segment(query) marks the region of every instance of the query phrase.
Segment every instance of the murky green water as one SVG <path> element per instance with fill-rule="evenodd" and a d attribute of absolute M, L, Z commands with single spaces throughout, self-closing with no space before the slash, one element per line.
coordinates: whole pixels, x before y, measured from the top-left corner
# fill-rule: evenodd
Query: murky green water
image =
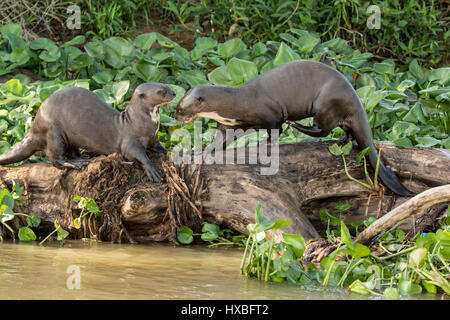
<path fill-rule="evenodd" d="M 230 248 L 176 247 L 169 245 L 124 245 L 105 243 L 84 243 L 80 241 L 69 241 L 62 247 L 56 243 L 42 247 L 37 245 L 5 243 L 0 243 L 0 299 L 367 299 L 366 297 L 349 293 L 345 290 L 304 289 L 288 283 L 265 283 L 257 280 L 249 279 L 239 275 L 239 267 L 243 250 Z M 67 285 L 68 279 L 73 281 L 78 266 L 79 270 L 80 288 L 69 289 Z M 73 287 L 77 282 L 70 281 L 68 285 Z M 70 273 L 70 266 L 76 266 Z"/>

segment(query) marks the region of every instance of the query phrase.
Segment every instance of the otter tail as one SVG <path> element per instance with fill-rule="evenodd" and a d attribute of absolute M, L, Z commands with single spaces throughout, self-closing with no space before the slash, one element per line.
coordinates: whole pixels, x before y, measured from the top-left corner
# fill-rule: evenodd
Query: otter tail
<path fill-rule="evenodd" d="M 363 149 L 370 146 L 371 150 L 368 157 L 371 165 L 375 170 L 377 164 L 378 154 L 374 144 L 372 135 L 368 119 L 361 104 L 362 117 L 353 123 L 351 125 L 351 133 L 358 143 L 359 147 Z M 395 173 L 385 166 L 380 159 L 380 163 L 378 175 L 382 182 L 391 190 L 395 193 L 401 196 L 414 196 L 414 194 L 407 190 L 401 183 Z"/>
<path fill-rule="evenodd" d="M 36 152 L 41 150 L 38 143 L 33 139 L 32 135 L 28 134 L 24 139 L 10 150 L 4 154 L 0 155 L 0 165 L 10 164 L 18 162 L 24 160 L 28 158 Z"/>

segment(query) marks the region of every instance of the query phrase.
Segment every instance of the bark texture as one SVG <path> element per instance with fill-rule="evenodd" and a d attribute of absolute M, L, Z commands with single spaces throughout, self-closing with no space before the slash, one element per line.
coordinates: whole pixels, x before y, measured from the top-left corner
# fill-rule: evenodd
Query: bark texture
<path fill-rule="evenodd" d="M 334 215 L 338 213 L 334 208 L 339 202 L 351 203 L 351 208 L 342 214 L 345 224 L 366 219 L 370 216 L 381 216 L 406 202 L 408 198 L 399 197 L 387 190 L 383 196 L 372 195 L 363 187 L 347 178 L 341 158 L 333 156 L 328 150 L 329 142 L 312 141 L 279 146 L 279 171 L 274 175 L 261 175 L 261 164 L 248 164 L 248 153 L 237 152 L 235 164 L 202 164 L 199 176 L 196 164 L 188 164 L 177 168 L 177 178 L 172 177 L 168 180 L 180 182 L 176 185 L 167 185 L 167 179 L 157 184 L 151 183 L 138 165 L 125 162 L 120 156 L 113 155 L 94 158 L 82 171 L 60 170 L 46 163 L 35 163 L 12 167 L 0 166 L 0 182 L 3 187 L 11 188 L 13 181 L 25 186 L 24 203 L 14 210 L 39 217 L 43 221 L 38 231 L 44 234 L 52 228 L 55 219 L 59 220 L 63 228 L 71 232 L 71 238 L 96 237 L 105 241 L 170 241 L 174 234 L 173 225 L 177 218 L 173 216 L 182 201 L 202 220 L 245 233 L 247 223 L 254 223 L 254 211 L 257 204 L 261 204 L 261 213 L 271 220 L 284 218 L 292 222 L 290 226 L 283 228 L 283 232 L 301 234 L 306 240 L 320 237 L 319 232 L 326 228 L 326 222 L 321 221 L 319 212 L 322 208 Z M 390 144 L 378 144 L 382 149 L 382 161 L 397 174 L 404 185 L 413 192 L 420 193 L 434 187 L 450 184 L 450 151 L 430 148 L 400 148 Z M 448 202 L 441 203 L 421 211 L 415 219 L 405 220 L 402 225 L 403 229 L 418 231 L 434 227 L 446 210 Z M 73 228 L 73 219 L 79 215 L 80 211 L 72 200 L 75 195 L 94 198 L 102 209 L 102 217 L 84 219 L 80 230 Z M 355 147 L 351 154 L 346 158 L 350 174 L 356 178 L 363 179 L 363 167 L 356 165 L 354 160 L 358 151 Z M 153 157 L 152 162 L 162 173 L 161 158 Z M 189 217 L 185 217 L 178 222 L 189 224 Z M 191 205 L 183 198 L 183 194 L 190 196 Z M 9 231 L 3 230 L 5 237 Z M 171 202 L 171 210 L 167 210 Z"/>

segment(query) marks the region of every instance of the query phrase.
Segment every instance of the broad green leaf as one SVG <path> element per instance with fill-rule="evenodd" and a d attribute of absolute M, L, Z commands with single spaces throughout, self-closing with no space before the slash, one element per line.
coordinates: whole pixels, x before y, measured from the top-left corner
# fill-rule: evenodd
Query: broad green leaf
<path fill-rule="evenodd" d="M 227 65 L 228 71 L 232 80 L 234 84 L 242 84 L 252 79 L 258 75 L 258 71 L 256 66 L 253 62 L 240 59 L 233 57 Z"/>
<path fill-rule="evenodd" d="M 348 229 L 344 223 L 345 222 L 341 221 L 341 239 L 342 243 L 346 244 L 349 249 L 352 250 L 353 250 L 355 246 L 351 236 Z"/>
<path fill-rule="evenodd" d="M 284 233 L 282 235 L 284 240 L 283 243 L 289 246 L 292 250 L 296 256 L 297 259 L 300 259 L 303 255 L 304 252 L 306 248 L 306 244 L 304 239 L 301 235 L 297 235 Z"/>
<path fill-rule="evenodd" d="M 430 281 L 426 280 L 422 280 L 422 284 L 425 289 L 430 293 L 435 294 L 437 293 L 437 289 L 435 285 Z"/>
<path fill-rule="evenodd" d="M 341 203 L 341 202 L 337 204 L 334 208 L 336 210 L 340 212 L 343 212 L 351 208 L 351 204 L 347 203 Z"/>
<path fill-rule="evenodd" d="M 398 288 L 401 295 L 409 295 L 420 294 L 422 291 L 422 289 L 420 285 L 414 283 L 409 279 L 400 279 L 398 284 Z"/>
<path fill-rule="evenodd" d="M 63 46 L 68 47 L 66 46 L 80 45 L 84 43 L 85 41 L 85 36 L 81 35 L 78 35 L 69 41 L 65 42 Z"/>
<path fill-rule="evenodd" d="M 203 222 L 202 233 L 201 238 L 203 241 L 207 241 L 210 242 L 218 238 L 220 232 L 220 228 L 217 225 L 208 223 L 207 222 Z"/>
<path fill-rule="evenodd" d="M 105 46 L 103 42 L 98 40 L 92 40 L 84 45 L 84 48 L 88 55 L 95 58 L 102 60 L 105 58 Z"/>
<path fill-rule="evenodd" d="M 80 217 L 78 217 L 74 219 L 73 224 L 76 229 L 80 229 L 81 227 L 81 221 Z"/>
<path fill-rule="evenodd" d="M 291 222 L 285 219 L 278 219 L 272 224 L 267 228 L 270 229 L 276 230 L 282 228 L 286 226 L 291 225 Z"/>
<path fill-rule="evenodd" d="M 10 79 L 12 80 L 8 80 L 7 82 L 3 84 L 2 89 L 6 92 L 8 92 L 16 96 L 21 96 L 23 92 L 23 87 L 21 83 L 18 79 Z"/>
<path fill-rule="evenodd" d="M 127 92 L 130 84 L 128 80 L 126 81 L 121 81 L 112 83 L 112 92 L 114 95 L 117 103 L 120 102 Z"/>
<path fill-rule="evenodd" d="M 419 65 L 416 58 L 409 64 L 409 70 L 413 76 L 414 76 L 418 79 L 422 79 L 424 77 L 424 73 L 422 69 Z"/>
<path fill-rule="evenodd" d="M 209 37 L 200 37 L 195 40 L 195 46 L 200 48 L 203 49 L 209 50 L 214 48 L 217 44 L 218 43 L 217 40 L 214 39 Z"/>
<path fill-rule="evenodd" d="M 354 244 L 354 248 L 348 252 L 355 258 L 360 258 L 369 256 L 371 252 L 369 248 L 361 243 L 355 242 Z"/>
<path fill-rule="evenodd" d="M 419 128 L 414 124 L 408 122 L 402 121 L 397 121 L 394 125 L 392 129 L 392 133 L 397 137 L 399 138 L 413 136 L 420 131 L 420 128 Z"/>
<path fill-rule="evenodd" d="M 22 29 L 20 24 L 12 23 L 10 24 L 6 24 L 1 27 L 0 28 L 0 32 L 4 38 L 6 38 L 8 34 L 13 34 L 18 37 L 21 37 L 22 33 Z"/>
<path fill-rule="evenodd" d="M 207 75 L 210 82 L 216 85 L 231 86 L 233 85 L 233 81 L 226 65 L 215 69 Z"/>
<path fill-rule="evenodd" d="M 28 227 L 21 227 L 18 232 L 18 236 L 21 241 L 32 241 L 36 240 L 36 236 L 34 232 Z"/>
<path fill-rule="evenodd" d="M 240 52 L 245 49 L 246 49 L 246 46 L 242 40 L 238 38 L 234 38 L 234 39 L 227 40 L 226 42 L 219 45 L 217 52 L 220 56 L 222 56 L 227 59 L 237 55 Z"/>
<path fill-rule="evenodd" d="M 432 147 L 437 145 L 441 143 L 441 140 L 436 139 L 430 136 L 426 136 L 422 137 L 417 136 L 415 138 L 419 144 L 416 146 L 425 147 Z"/>
<path fill-rule="evenodd" d="M 367 147 L 358 153 L 356 157 L 356 163 L 358 166 L 361 162 L 363 158 L 363 157 L 367 156 L 370 152 L 371 151 L 371 147 L 369 147 L 371 146 Z"/>
<path fill-rule="evenodd" d="M 416 103 L 408 112 L 403 118 L 402 120 L 405 121 L 413 123 L 421 122 L 422 124 L 426 124 L 427 120 L 424 114 L 422 107 L 420 103 Z"/>
<path fill-rule="evenodd" d="M 409 254 L 409 264 L 414 267 L 419 268 L 423 264 L 425 259 L 426 259 L 428 251 L 426 248 L 417 248 Z"/>
<path fill-rule="evenodd" d="M 415 84 L 415 82 L 411 80 L 407 79 L 405 80 L 404 80 L 397 86 L 397 90 L 401 92 L 403 92 L 407 89 L 414 86 Z"/>
<path fill-rule="evenodd" d="M 275 67 L 295 60 L 299 60 L 300 56 L 296 53 L 287 45 L 283 42 L 282 42 L 273 61 L 273 64 Z"/>
<path fill-rule="evenodd" d="M 265 44 L 261 42 L 258 42 L 253 46 L 252 51 L 252 58 L 260 57 L 260 56 L 264 55 L 267 51 L 268 50 Z"/>
<path fill-rule="evenodd" d="M 364 295 L 371 294 L 370 290 L 367 288 L 366 287 L 364 283 L 359 280 L 355 280 L 349 287 L 350 291 L 360 294 Z"/>
<path fill-rule="evenodd" d="M 157 39 L 156 33 L 154 32 L 150 32 L 152 33 L 147 33 L 139 35 L 135 38 L 133 45 L 140 48 L 144 51 L 146 51 L 151 48 L 153 44 Z"/>
<path fill-rule="evenodd" d="M 428 75 L 427 80 L 431 82 L 435 81 L 442 85 L 446 86 L 446 85 L 450 84 L 450 67 L 442 67 L 444 68 L 440 68 L 432 70 Z"/>
<path fill-rule="evenodd" d="M 395 139 L 393 141 L 396 146 L 403 147 L 413 147 L 413 145 L 410 139 L 406 137 L 403 138 Z"/>
<path fill-rule="evenodd" d="M 189 70 L 187 71 L 182 71 L 178 74 L 177 79 L 182 80 L 188 83 L 191 87 L 196 87 L 194 86 L 205 84 L 209 84 L 209 82 L 206 78 L 204 73 L 199 70 Z"/>
<path fill-rule="evenodd" d="M 180 227 L 177 233 L 177 239 L 180 243 L 184 244 L 188 244 L 192 243 L 193 239 L 193 232 L 190 228 L 186 226 L 181 226 L 183 227 Z"/>
<path fill-rule="evenodd" d="M 332 145 L 328 148 L 330 152 L 331 153 L 336 156 L 340 156 L 344 153 L 343 152 L 340 146 L 336 143 Z"/>
<path fill-rule="evenodd" d="M 27 216 L 27 223 L 29 227 L 38 227 L 40 225 L 41 221 L 41 219 L 37 217 L 31 216 Z"/>
<path fill-rule="evenodd" d="M 69 232 L 65 230 L 61 227 L 59 226 L 57 229 L 57 240 L 61 241 L 65 239 L 69 234 Z"/>
<path fill-rule="evenodd" d="M 146 82 L 155 82 L 159 80 L 161 76 L 161 74 L 156 66 L 152 64 L 147 63 L 143 61 L 133 64 L 132 68 L 133 72 L 141 79 Z"/>
<path fill-rule="evenodd" d="M 375 72 L 379 73 L 380 74 L 387 74 L 391 75 L 394 74 L 395 64 L 393 63 L 389 63 L 386 59 L 386 61 L 379 63 L 374 63 L 373 67 Z"/>
<path fill-rule="evenodd" d="M 399 299 L 400 297 L 399 293 L 397 288 L 389 287 L 384 290 L 383 295 L 384 296 L 391 299 Z"/>
<path fill-rule="evenodd" d="M 95 74 L 92 77 L 97 83 L 102 84 L 106 84 L 112 81 L 114 77 L 114 76 L 111 71 L 109 71 L 105 70 L 107 71 L 102 71 Z"/>
<path fill-rule="evenodd" d="M 347 143 L 341 148 L 343 155 L 349 155 L 352 149 L 353 145 L 352 141 L 350 141 Z"/>
<path fill-rule="evenodd" d="M 128 41 L 122 38 L 118 37 L 113 37 L 105 40 L 103 42 L 106 47 L 105 50 L 105 62 L 109 64 L 112 67 L 116 69 L 121 69 L 129 63 L 129 59 L 132 55 L 135 49 L 133 45 Z"/>
<path fill-rule="evenodd" d="M 18 66 L 26 64 L 30 59 L 31 57 L 29 53 L 28 49 L 24 48 L 16 48 L 9 56 L 9 60 L 14 63 Z"/>

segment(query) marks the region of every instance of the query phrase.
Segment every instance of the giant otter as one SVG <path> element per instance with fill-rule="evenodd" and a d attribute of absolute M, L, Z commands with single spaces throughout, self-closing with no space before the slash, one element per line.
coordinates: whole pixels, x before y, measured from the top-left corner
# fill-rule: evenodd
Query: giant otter
<path fill-rule="evenodd" d="M 199 85 L 190 90 L 178 103 L 175 118 L 180 121 L 189 122 L 198 117 L 207 117 L 215 120 L 225 127 L 248 129 L 281 129 L 281 125 L 285 122 L 306 134 L 316 137 L 326 137 L 332 129 L 339 126 L 356 139 L 360 148 L 372 147 L 369 156 L 370 165 L 375 168 L 377 161 L 377 153 L 374 143 L 367 115 L 357 94 L 352 86 L 343 75 L 333 68 L 323 63 L 304 60 L 298 60 L 281 65 L 254 78 L 250 81 L 238 87 L 230 87 L 210 85 Z M 398 195 L 405 196 L 414 195 L 404 187 L 392 171 L 380 163 L 379 176 L 386 186 Z M 292 122 L 314 116 L 314 126 L 305 126 Z"/>
<path fill-rule="evenodd" d="M 176 94 L 168 85 L 156 83 L 143 83 L 136 88 L 126 111 L 119 112 L 106 103 L 96 94 L 86 89 L 78 87 L 65 88 L 58 91 L 45 100 L 39 108 L 30 131 L 22 141 L 11 150 L 0 156 L 0 165 L 15 163 L 26 159 L 37 151 L 44 150 L 53 165 L 58 168 L 72 168 L 81 169 L 82 165 L 87 164 L 88 160 L 79 158 L 79 148 L 98 154 L 120 153 L 127 159 L 131 161 L 136 160 L 141 164 L 150 180 L 155 182 L 161 180 L 161 176 L 152 165 L 146 153 L 147 149 L 159 150 L 160 146 L 157 135 L 159 128 L 159 107 L 168 103 L 173 100 Z"/>

